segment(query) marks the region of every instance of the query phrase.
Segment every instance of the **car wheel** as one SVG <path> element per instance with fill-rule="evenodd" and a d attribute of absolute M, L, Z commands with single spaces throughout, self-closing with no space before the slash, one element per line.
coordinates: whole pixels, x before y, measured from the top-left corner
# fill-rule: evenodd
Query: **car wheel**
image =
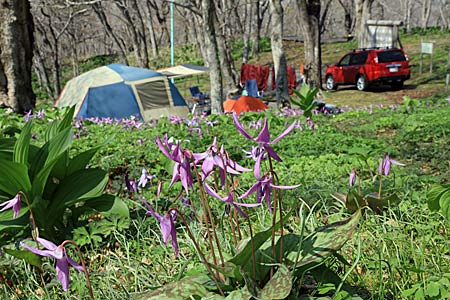
<path fill-rule="evenodd" d="M 359 75 L 357 78 L 356 84 L 356 88 L 360 91 L 363 91 L 367 89 L 367 83 L 366 79 L 363 75 Z"/>
<path fill-rule="evenodd" d="M 329 90 L 335 90 L 337 89 L 337 85 L 336 84 L 333 76 L 332 75 L 328 75 L 326 78 L 326 88 Z"/>
<path fill-rule="evenodd" d="M 395 81 L 397 82 L 392 82 L 391 84 L 391 88 L 395 90 L 398 90 L 403 89 L 404 83 L 403 81 Z"/>

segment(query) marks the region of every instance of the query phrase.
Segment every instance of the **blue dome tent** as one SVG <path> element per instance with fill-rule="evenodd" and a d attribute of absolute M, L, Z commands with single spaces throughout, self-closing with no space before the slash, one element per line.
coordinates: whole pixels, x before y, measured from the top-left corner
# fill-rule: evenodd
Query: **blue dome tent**
<path fill-rule="evenodd" d="M 146 69 L 116 64 L 112 64 L 94 69 L 72 79 L 67 83 L 55 104 L 56 107 L 76 106 L 76 118 L 103 117 L 120 118 L 136 116 L 144 120 L 148 120 L 170 115 L 181 116 L 187 115 L 189 111 L 185 101 L 173 83 L 163 74 Z"/>

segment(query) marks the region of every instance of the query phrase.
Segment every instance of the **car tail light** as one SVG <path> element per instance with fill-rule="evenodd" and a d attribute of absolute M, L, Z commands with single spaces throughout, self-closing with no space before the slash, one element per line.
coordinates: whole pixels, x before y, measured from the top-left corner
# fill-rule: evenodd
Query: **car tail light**
<path fill-rule="evenodd" d="M 378 64 L 378 56 L 375 55 L 374 60 L 375 64 Z"/>
<path fill-rule="evenodd" d="M 406 61 L 409 61 L 408 55 L 405 53 L 404 54 Z"/>

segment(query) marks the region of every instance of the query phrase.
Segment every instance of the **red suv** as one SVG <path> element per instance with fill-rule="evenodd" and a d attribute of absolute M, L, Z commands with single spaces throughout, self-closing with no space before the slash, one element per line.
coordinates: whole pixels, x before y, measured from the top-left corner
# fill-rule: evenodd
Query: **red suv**
<path fill-rule="evenodd" d="M 410 78 L 410 70 L 408 62 L 408 57 L 402 49 L 394 48 L 381 49 L 377 48 L 375 49 L 363 49 L 355 50 L 343 56 L 339 62 L 335 65 L 327 67 L 325 74 L 326 84 L 326 88 L 332 90 L 336 89 L 338 85 L 356 85 L 357 89 L 361 91 L 365 90 L 372 83 L 378 82 L 390 84 L 393 89 L 399 89 L 403 88 L 404 81 Z"/>

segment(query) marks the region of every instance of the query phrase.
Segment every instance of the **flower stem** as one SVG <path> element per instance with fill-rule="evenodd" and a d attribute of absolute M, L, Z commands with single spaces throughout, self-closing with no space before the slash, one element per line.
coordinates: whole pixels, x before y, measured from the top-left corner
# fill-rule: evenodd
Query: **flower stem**
<path fill-rule="evenodd" d="M 217 235 L 214 221 L 212 215 L 207 196 L 203 186 L 203 183 L 199 174 L 198 169 L 194 164 L 194 168 L 197 180 L 199 184 L 200 193 L 201 195 L 204 212 L 205 217 L 206 221 L 209 218 L 214 237 L 221 262 L 223 266 L 224 264 L 224 260 L 219 241 Z M 207 224 L 207 229 L 208 235 L 210 239 L 210 245 L 215 265 L 217 265 L 217 260 L 215 256 L 215 253 L 209 230 L 209 226 Z"/>
<path fill-rule="evenodd" d="M 29 210 L 30 216 L 30 221 L 32 225 L 32 236 L 33 238 L 36 242 L 37 246 L 39 246 L 39 244 L 37 241 L 37 237 L 39 237 L 39 232 L 35 222 L 35 220 L 28 198 L 24 192 L 20 191 L 17 193 L 20 194 L 25 198 L 25 201 Z M 37 247 L 38 249 L 40 248 L 38 247 Z"/>
<path fill-rule="evenodd" d="M 62 243 L 63 248 L 65 244 L 69 243 L 73 245 L 76 249 L 82 265 L 85 276 L 88 289 L 89 290 L 90 298 L 92 300 L 94 299 L 94 296 L 92 287 L 87 269 L 86 268 L 85 262 L 82 255 L 81 251 L 79 247 L 74 241 L 70 240 L 67 240 Z"/>
<path fill-rule="evenodd" d="M 379 185 L 378 198 L 381 199 L 382 187 L 382 180 L 383 176 L 384 175 L 380 174 L 380 181 Z"/>
<path fill-rule="evenodd" d="M 272 224 L 272 230 L 271 243 L 272 257 L 274 263 L 276 261 L 275 254 L 275 236 L 276 224 L 277 204 L 277 200 L 276 198 L 273 202 L 273 208 L 272 215 L 273 213 Z M 273 166 L 270 154 L 268 157 L 269 159 L 269 165 L 270 169 L 269 171 L 272 175 L 273 171 Z M 274 273 L 274 268 L 275 267 L 271 266 L 270 275 L 270 277 L 271 279 Z"/>
<path fill-rule="evenodd" d="M 247 218 L 246 218 L 248 222 L 249 229 L 251 241 L 252 253 L 252 262 L 253 268 L 254 282 L 256 282 L 256 262 L 255 255 L 254 242 L 252 228 L 251 224 L 250 219 L 247 214 Z"/>
<path fill-rule="evenodd" d="M 170 209 L 174 211 L 178 214 L 177 215 L 182 219 L 182 221 L 186 227 L 189 236 L 194 244 L 195 247 L 202 260 L 212 277 L 221 295 L 223 296 L 224 294 L 219 284 L 218 279 L 214 273 L 213 272 L 210 265 L 206 259 L 197 242 L 194 236 L 191 231 L 187 222 L 183 215 L 175 208 Z"/>

